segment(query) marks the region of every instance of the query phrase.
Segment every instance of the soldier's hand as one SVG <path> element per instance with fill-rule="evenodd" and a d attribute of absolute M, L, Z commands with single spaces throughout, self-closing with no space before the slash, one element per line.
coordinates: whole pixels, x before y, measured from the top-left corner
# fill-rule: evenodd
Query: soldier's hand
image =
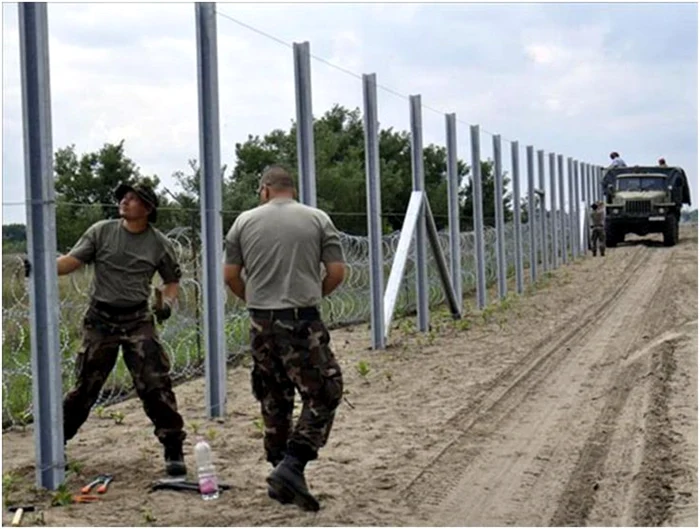
<path fill-rule="evenodd" d="M 172 302 L 170 300 L 164 299 L 162 303 L 159 307 L 154 307 L 154 313 L 156 317 L 157 322 L 161 323 L 166 320 L 170 317 L 172 313 L 171 304 Z"/>
<path fill-rule="evenodd" d="M 32 267 L 31 268 L 31 263 L 28 258 L 24 258 L 23 261 L 24 273 L 24 277 L 27 278 L 30 276 Z"/>

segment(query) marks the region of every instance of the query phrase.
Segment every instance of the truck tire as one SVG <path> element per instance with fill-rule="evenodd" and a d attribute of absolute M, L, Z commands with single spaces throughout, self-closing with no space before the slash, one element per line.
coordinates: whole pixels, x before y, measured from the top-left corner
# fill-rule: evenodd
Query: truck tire
<path fill-rule="evenodd" d="M 619 233 L 609 225 L 605 227 L 606 247 L 616 247 L 619 241 Z"/>
<path fill-rule="evenodd" d="M 675 245 L 678 242 L 679 232 L 678 220 L 676 216 L 672 215 L 666 218 L 663 234 L 663 240 L 664 246 L 670 247 Z"/>

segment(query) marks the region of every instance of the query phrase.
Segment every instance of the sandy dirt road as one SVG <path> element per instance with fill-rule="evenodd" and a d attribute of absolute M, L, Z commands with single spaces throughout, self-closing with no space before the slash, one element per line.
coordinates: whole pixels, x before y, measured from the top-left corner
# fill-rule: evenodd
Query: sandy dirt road
<path fill-rule="evenodd" d="M 698 279 L 697 228 L 683 228 L 680 245 L 666 249 L 654 237 L 612 248 L 605 258 L 586 258 L 557 270 L 521 298 L 510 298 L 480 314 L 471 310 L 463 321 L 453 322 L 443 313 L 433 314 L 431 334 L 416 334 L 410 322 L 399 322 L 386 352 L 368 351 L 369 337 L 366 327 L 334 331 L 333 344 L 345 372 L 347 393 L 330 440 L 320 459 L 309 466 L 308 482 L 323 504 L 320 513 L 309 514 L 271 502 L 266 496 L 264 479 L 269 470 L 262 455 L 257 406 L 250 393 L 247 368 L 241 367 L 228 371 L 228 418 L 212 422 L 203 417 L 203 381 L 192 381 L 175 389 L 190 433 L 186 448 L 190 465 L 195 430 L 211 438 L 222 480 L 233 486 L 215 502 L 203 502 L 195 495 L 171 492 L 148 493 L 149 482 L 162 475 L 162 454 L 137 400 L 114 406 L 125 415 L 122 425 L 93 415 L 67 450 L 75 472 L 69 473 L 68 488 L 74 491 L 95 473 L 113 473 L 116 479 L 103 502 L 50 508 L 51 493 L 34 490 L 32 430 L 3 433 L 4 502 L 33 502 L 42 507 L 41 521 L 49 525 L 389 525 L 450 526 L 642 525 L 697 526 L 697 381 Z M 355 368 L 361 359 L 371 366 L 364 377 Z"/>

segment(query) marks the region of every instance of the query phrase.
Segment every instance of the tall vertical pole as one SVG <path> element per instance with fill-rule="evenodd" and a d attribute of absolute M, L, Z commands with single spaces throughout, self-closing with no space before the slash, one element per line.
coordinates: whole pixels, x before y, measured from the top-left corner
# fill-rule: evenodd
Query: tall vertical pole
<path fill-rule="evenodd" d="M 416 263 L 417 312 L 418 330 L 427 333 L 429 326 L 429 309 L 427 263 L 427 240 L 425 216 L 425 208 L 422 204 L 416 231 L 415 243 Z M 410 102 L 411 144 L 413 187 L 414 191 L 425 191 L 424 165 L 423 154 L 421 95 L 411 95 Z"/>
<path fill-rule="evenodd" d="M 314 140 L 311 86 L 310 46 L 308 41 L 301 43 L 293 43 L 297 126 L 297 146 L 300 198 L 300 202 L 316 208 L 317 203 L 315 165 Z"/>
<path fill-rule="evenodd" d="M 533 146 L 526 146 L 528 180 L 528 225 L 530 244 L 530 270 L 531 284 L 537 281 L 537 245 L 536 236 L 537 224 L 536 220 L 535 193 L 534 151 Z"/>
<path fill-rule="evenodd" d="M 215 3 L 196 3 L 197 65 L 198 69 L 200 152 L 202 176 L 200 186 L 203 248 L 204 324 L 206 359 L 205 367 L 206 383 L 206 405 L 209 418 L 221 417 L 225 414 L 226 392 L 226 377 L 224 323 L 224 290 L 222 286 L 222 221 L 221 214 L 222 176 L 221 172 L 217 48 L 217 33 Z"/>
<path fill-rule="evenodd" d="M 461 312 L 463 308 L 463 293 L 461 263 L 461 248 L 459 202 L 459 183 L 456 126 L 456 114 L 446 114 L 446 136 L 447 158 L 448 199 L 450 253 L 451 277 L 453 289 Z"/>
<path fill-rule="evenodd" d="M 559 183 L 559 201 L 560 209 L 559 214 L 561 242 L 561 260 L 562 264 L 566 264 L 568 260 L 567 251 L 567 241 L 566 218 L 565 193 L 564 160 L 561 154 L 557 156 L 558 177 Z"/>
<path fill-rule="evenodd" d="M 522 294 L 524 290 L 523 273 L 523 259 L 522 236 L 521 213 L 521 203 L 520 180 L 519 163 L 520 157 L 518 141 L 513 141 L 511 144 L 511 162 L 513 177 L 514 213 L 515 235 L 515 262 L 516 284 L 516 290 L 518 294 Z"/>
<path fill-rule="evenodd" d="M 364 128 L 367 199 L 367 210 L 369 245 L 370 273 L 371 311 L 372 349 L 385 349 L 384 308 L 383 301 L 384 291 L 383 252 L 381 208 L 381 196 L 378 131 L 377 90 L 375 74 L 363 75 Z"/>
<path fill-rule="evenodd" d="M 483 202 L 481 172 L 480 149 L 480 132 L 479 125 L 470 125 L 472 164 L 473 192 L 473 227 L 475 235 L 475 242 L 476 246 L 475 257 L 475 266 L 477 273 L 477 306 L 479 310 L 485 308 L 487 301 L 486 283 L 484 238 L 483 221 Z"/>
<path fill-rule="evenodd" d="M 549 243 L 547 229 L 547 217 L 545 185 L 545 169 L 544 150 L 537 150 L 539 188 L 543 194 L 540 196 L 540 219 L 541 261 L 545 272 L 549 270 Z"/>
<path fill-rule="evenodd" d="M 570 251 L 570 256 L 573 261 L 576 257 L 574 248 L 575 242 L 574 215 L 574 188 L 573 165 L 573 158 L 569 157 L 567 159 L 568 183 L 568 221 L 567 225 L 569 233 L 568 235 L 569 243 L 568 251 Z"/>
<path fill-rule="evenodd" d="M 28 258 L 32 265 L 29 282 L 32 384 L 37 486 L 54 490 L 65 480 L 65 466 L 61 371 L 58 323 L 59 319 L 58 286 L 56 259 L 56 230 L 52 140 L 47 3 L 19 3 L 19 25 L 26 195 L 27 203 L 27 226 Z"/>
<path fill-rule="evenodd" d="M 549 165 L 550 187 L 550 208 L 551 212 L 550 223 L 550 228 L 552 235 L 552 243 L 551 264 L 553 269 L 555 269 L 559 266 L 558 259 L 559 245 L 557 229 L 557 205 L 556 182 L 556 170 L 555 153 L 549 153 Z"/>
<path fill-rule="evenodd" d="M 498 289 L 499 299 L 504 299 L 507 294 L 507 284 L 506 280 L 507 266 L 505 254 L 505 238 L 503 200 L 503 175 L 502 168 L 501 139 L 500 135 L 493 135 L 493 142 L 494 168 L 494 186 L 495 190 L 494 194 L 496 219 L 496 230 Z"/>
<path fill-rule="evenodd" d="M 581 256 L 581 244 L 580 221 L 579 187 L 579 176 L 581 163 L 577 160 L 574 160 L 574 171 L 573 175 L 574 183 L 573 187 L 574 191 L 573 201 L 574 219 L 574 223 L 573 223 L 575 232 L 574 243 L 574 250 L 576 258 Z"/>

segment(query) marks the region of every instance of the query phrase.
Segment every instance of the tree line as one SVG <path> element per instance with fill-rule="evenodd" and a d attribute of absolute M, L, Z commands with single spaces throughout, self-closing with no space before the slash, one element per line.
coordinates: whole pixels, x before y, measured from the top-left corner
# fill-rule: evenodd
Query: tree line
<path fill-rule="evenodd" d="M 66 252 L 90 224 L 102 219 L 116 217 L 119 212 L 112 192 L 119 183 L 138 179 L 151 183 L 158 194 L 160 203 L 157 227 L 166 232 L 175 227 L 186 226 L 199 230 L 199 166 L 197 160 L 188 160 L 187 169 L 172 174 L 179 189 L 166 189 L 157 175 L 145 175 L 127 154 L 124 140 L 116 144 L 106 144 L 96 152 L 78 154 L 74 145 L 57 149 L 54 161 L 58 251 Z M 363 125 L 359 108 L 352 111 L 337 104 L 314 122 L 315 157 L 318 207 L 329 213 L 340 230 L 353 235 L 367 235 L 364 138 Z M 257 186 L 260 175 L 266 166 L 276 163 L 284 164 L 297 178 L 296 124 L 292 122 L 288 130 L 276 129 L 262 137 L 249 135 L 246 141 L 235 145 L 235 164 L 231 170 L 226 166 L 221 167 L 222 185 L 223 226 L 225 232 L 239 213 L 258 204 Z M 387 128 L 379 130 L 379 146 L 382 212 L 385 234 L 401 229 L 412 188 L 410 133 Z M 447 176 L 447 153 L 444 147 L 431 144 L 424 147 L 425 186 L 438 229 L 446 228 L 448 221 Z M 460 230 L 472 230 L 473 192 L 469 165 L 458 159 Z M 484 221 L 487 226 L 495 225 L 495 199 L 493 161 L 481 161 Z M 26 239 L 24 224 L 3 226 L 3 251 L 23 251 Z M 505 190 L 510 178 L 504 174 L 503 206 L 506 223 L 512 219 L 511 194 Z"/>

